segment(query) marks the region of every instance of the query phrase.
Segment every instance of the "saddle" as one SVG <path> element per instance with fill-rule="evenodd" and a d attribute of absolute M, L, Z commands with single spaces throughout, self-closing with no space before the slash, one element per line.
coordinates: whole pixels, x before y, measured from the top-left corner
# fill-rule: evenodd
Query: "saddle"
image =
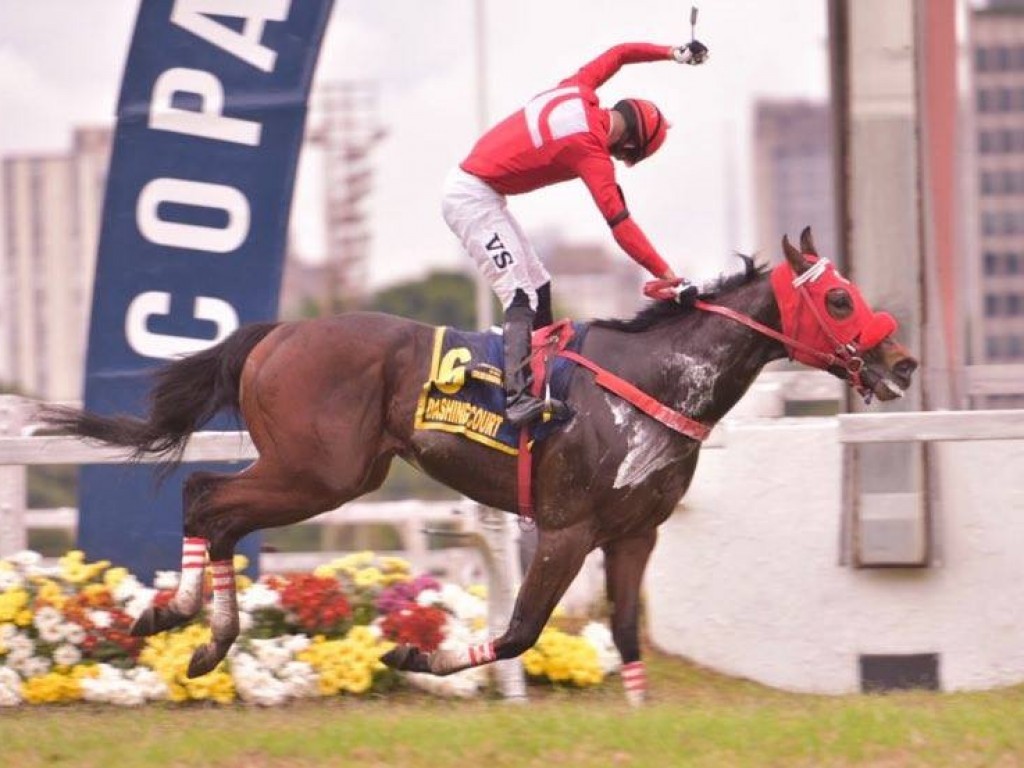
<path fill-rule="evenodd" d="M 492 331 L 477 333 L 439 327 L 435 332 L 434 348 L 428 378 L 424 383 L 415 414 L 414 429 L 443 431 L 456 434 L 510 455 L 517 455 L 520 450 L 520 429 L 507 424 L 504 411 L 505 401 L 502 372 L 502 336 Z M 564 401 L 575 366 L 558 355 L 565 350 L 579 351 L 585 337 L 587 326 L 565 319 L 533 333 L 531 364 L 531 393 L 541 398 L 548 392 L 551 397 Z M 551 414 L 529 428 L 529 442 L 542 440 L 556 431 L 573 414 L 565 410 Z"/>

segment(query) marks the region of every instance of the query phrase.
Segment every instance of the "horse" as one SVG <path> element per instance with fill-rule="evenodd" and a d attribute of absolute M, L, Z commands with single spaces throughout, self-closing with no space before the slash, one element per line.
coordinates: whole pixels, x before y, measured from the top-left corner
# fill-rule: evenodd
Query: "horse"
<path fill-rule="evenodd" d="M 897 325 L 888 314 L 873 312 L 858 290 L 817 253 L 810 228 L 805 228 L 798 248 L 782 237 L 784 259 L 772 269 L 744 255 L 745 271 L 720 277 L 694 308 L 663 300 L 651 302 L 633 318 L 590 321 L 579 359 L 647 397 L 648 407 L 641 409 L 598 384 L 603 377 L 575 368 L 564 400 L 572 411 L 562 426 L 532 447 L 532 499 L 537 544 L 503 634 L 479 645 L 428 652 L 402 644 L 381 657 L 391 668 L 442 675 L 522 654 L 535 642 L 590 551 L 603 549 L 612 636 L 623 662 L 622 676 L 628 700 L 642 703 L 647 691 L 639 639 L 640 586 L 660 525 L 676 508 L 694 477 L 702 437 L 658 416 L 668 411 L 687 424 L 710 428 L 734 406 L 767 363 L 789 356 L 844 379 L 867 399 L 894 400 L 911 384 L 918 362 L 893 336 Z M 85 439 L 132 450 L 135 459 L 151 453 L 169 470 L 178 464 L 189 437 L 222 409 L 233 409 L 251 436 L 259 458 L 236 474 L 194 472 L 183 482 L 183 574 L 171 602 L 145 610 L 132 626 L 132 634 L 146 637 L 194 620 L 203 605 L 204 569 L 212 569 L 211 640 L 194 651 L 187 673 L 192 677 L 208 673 L 224 658 L 240 631 L 232 558 L 237 541 L 255 530 L 292 525 L 381 487 L 395 456 L 480 504 L 517 514 L 517 458 L 447 432 L 414 429 L 414 416 L 430 364 L 436 327 L 383 313 L 353 312 L 327 318 L 244 325 L 216 346 L 158 367 L 150 394 L 148 416 L 102 415 L 67 406 L 44 406 L 39 417 L 52 427 Z M 660 295 L 653 280 L 650 296 Z"/>

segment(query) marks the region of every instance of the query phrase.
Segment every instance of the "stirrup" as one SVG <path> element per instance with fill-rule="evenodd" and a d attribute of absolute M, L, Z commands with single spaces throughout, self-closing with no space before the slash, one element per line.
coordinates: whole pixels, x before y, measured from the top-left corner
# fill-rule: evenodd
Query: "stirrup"
<path fill-rule="evenodd" d="M 507 405 L 506 412 L 506 419 L 509 424 L 515 427 L 527 425 L 540 418 L 546 413 L 556 415 L 568 412 L 568 406 L 557 400 L 546 400 L 529 395 L 521 395 L 514 402 Z"/>

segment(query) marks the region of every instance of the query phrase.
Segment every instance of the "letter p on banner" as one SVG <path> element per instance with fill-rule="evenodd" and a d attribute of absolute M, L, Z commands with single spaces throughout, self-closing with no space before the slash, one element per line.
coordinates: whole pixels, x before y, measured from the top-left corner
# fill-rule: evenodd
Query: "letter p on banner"
<path fill-rule="evenodd" d="M 333 0 L 141 0 L 121 87 L 113 149 L 104 202 L 86 362 L 85 407 L 98 413 L 145 415 L 152 371 L 167 360 L 209 348 L 243 324 L 276 318 L 295 174 L 304 131 L 310 85 Z M 93 559 L 109 559 L 149 582 L 156 571 L 180 568 L 182 521 L 181 482 L 195 470 L 234 472 L 242 467 L 228 464 L 191 464 L 157 485 L 154 468 L 144 465 L 85 466 L 80 475 L 78 544 Z M 239 547 L 257 567 L 259 540 L 252 535 Z M 203 428 L 229 430 L 241 427 L 223 415 Z"/>

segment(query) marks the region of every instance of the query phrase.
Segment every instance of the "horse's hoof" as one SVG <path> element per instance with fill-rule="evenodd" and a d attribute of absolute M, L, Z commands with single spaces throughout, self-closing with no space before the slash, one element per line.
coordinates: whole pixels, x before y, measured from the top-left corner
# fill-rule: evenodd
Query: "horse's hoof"
<path fill-rule="evenodd" d="M 191 658 L 187 673 L 187 677 L 191 679 L 203 676 L 214 670 L 217 665 L 222 661 L 226 654 L 229 646 L 222 647 L 215 642 L 211 642 L 196 648 Z"/>
<path fill-rule="evenodd" d="M 381 661 L 387 666 L 400 671 L 423 672 L 430 672 L 428 661 L 428 656 L 415 647 L 408 645 L 398 645 L 381 657 Z"/>
<path fill-rule="evenodd" d="M 151 606 L 144 611 L 133 623 L 130 629 L 131 636 L 138 637 L 146 637 L 184 625 L 193 617 L 183 615 L 168 608 L 156 608 Z"/>

